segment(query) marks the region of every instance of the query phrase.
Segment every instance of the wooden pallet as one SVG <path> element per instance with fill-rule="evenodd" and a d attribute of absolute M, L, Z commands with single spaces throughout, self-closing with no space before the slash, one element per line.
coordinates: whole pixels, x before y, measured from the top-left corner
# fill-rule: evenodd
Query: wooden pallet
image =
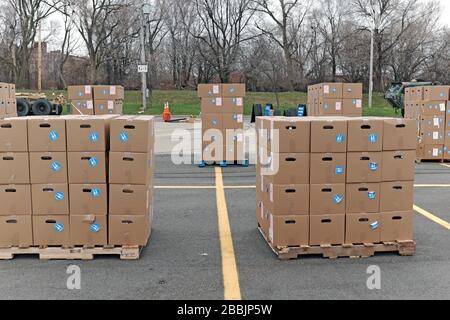
<path fill-rule="evenodd" d="M 328 259 L 349 258 L 355 259 L 358 258 L 367 258 L 375 256 L 376 253 L 397 253 L 403 256 L 414 256 L 416 252 L 416 244 L 414 241 L 394 242 L 387 242 L 374 244 L 372 243 L 358 245 L 356 244 L 347 244 L 334 246 L 330 245 L 314 246 L 288 247 L 276 247 L 271 244 L 265 236 L 260 227 L 259 230 L 265 240 L 273 252 L 277 255 L 280 260 L 290 260 L 297 259 L 302 256 L 309 255 L 318 255 Z"/>
<path fill-rule="evenodd" d="M 15 247 L 9 248 L 0 248 L 0 260 L 12 260 L 18 255 L 38 255 L 40 260 L 93 260 L 96 256 L 105 255 L 111 255 L 120 256 L 120 260 L 137 260 L 140 258 L 140 254 L 143 248 L 138 246 L 123 246 L 121 247 L 107 246 L 101 247 L 37 247 L 19 248 Z"/>

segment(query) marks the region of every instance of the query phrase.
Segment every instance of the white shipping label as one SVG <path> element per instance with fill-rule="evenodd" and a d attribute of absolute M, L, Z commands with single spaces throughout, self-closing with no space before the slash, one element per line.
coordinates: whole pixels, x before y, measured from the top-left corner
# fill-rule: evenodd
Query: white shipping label
<path fill-rule="evenodd" d="M 108 101 L 108 110 L 114 110 L 114 101 Z"/>
<path fill-rule="evenodd" d="M 236 101 L 236 105 L 240 107 L 243 106 L 243 98 L 237 98 Z"/>
<path fill-rule="evenodd" d="M 361 109 L 362 107 L 362 100 L 356 100 L 356 108 Z"/>
<path fill-rule="evenodd" d="M 273 227 L 274 229 L 273 223 L 274 225 L 273 216 L 274 215 L 270 215 L 269 233 L 269 241 L 273 242 L 274 239 L 273 238 L 274 232 Z"/>
<path fill-rule="evenodd" d="M 89 109 L 93 109 L 93 102 L 89 100 L 89 101 L 86 102 L 86 108 Z"/>
<path fill-rule="evenodd" d="M 116 95 L 116 86 L 111 86 L 110 89 L 110 95 Z"/>
<path fill-rule="evenodd" d="M 439 155 L 439 149 L 438 148 L 434 148 L 433 151 L 433 157 L 438 157 Z"/>
<path fill-rule="evenodd" d="M 330 87 L 327 85 L 325 85 L 324 88 L 324 94 L 329 94 L 330 91 Z"/>
<path fill-rule="evenodd" d="M 446 111 L 446 107 L 445 103 L 441 103 L 443 104 L 440 104 L 440 110 L 441 112 L 445 112 Z"/>
<path fill-rule="evenodd" d="M 91 86 L 85 86 L 85 93 L 86 95 L 90 95 L 92 90 L 91 91 Z"/>
<path fill-rule="evenodd" d="M 439 132 L 433 132 L 433 140 L 439 140 Z"/>
<path fill-rule="evenodd" d="M 237 122 L 239 123 L 243 123 L 243 116 L 244 115 L 240 114 L 238 115 L 237 116 Z"/>
<path fill-rule="evenodd" d="M 441 119 L 437 118 L 434 118 L 434 122 L 433 120 L 434 124 L 434 126 L 435 126 L 439 127 L 440 125 L 440 121 L 439 120 Z"/>
<path fill-rule="evenodd" d="M 220 107 L 221 105 L 222 107 L 223 103 L 222 98 L 216 98 L 216 106 Z"/>
<path fill-rule="evenodd" d="M 213 88 L 213 94 L 217 95 L 218 94 L 220 93 L 220 90 L 218 85 L 214 85 Z"/>
<path fill-rule="evenodd" d="M 340 102 L 336 102 L 336 111 L 341 111 L 342 109 L 342 103 Z"/>

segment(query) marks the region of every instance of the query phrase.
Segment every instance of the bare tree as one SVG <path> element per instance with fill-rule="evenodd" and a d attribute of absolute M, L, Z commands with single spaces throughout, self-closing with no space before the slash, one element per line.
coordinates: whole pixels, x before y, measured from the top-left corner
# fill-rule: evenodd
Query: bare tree
<path fill-rule="evenodd" d="M 250 22 L 254 13 L 250 8 L 251 0 L 195 0 L 198 16 L 201 22 L 203 29 L 201 35 L 193 35 L 202 42 L 206 50 L 201 50 L 201 55 L 216 71 L 223 83 L 227 83 L 231 72 L 237 60 L 241 44 L 255 37 L 246 33 Z"/>

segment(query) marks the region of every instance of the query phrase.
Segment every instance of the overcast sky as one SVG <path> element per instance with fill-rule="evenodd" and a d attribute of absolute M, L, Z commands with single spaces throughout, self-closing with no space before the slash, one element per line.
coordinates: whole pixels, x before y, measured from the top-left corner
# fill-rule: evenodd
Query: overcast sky
<path fill-rule="evenodd" d="M 443 17 L 443 21 L 448 25 L 450 25 L 450 0 L 440 0 L 440 1 L 442 5 L 444 10 Z"/>

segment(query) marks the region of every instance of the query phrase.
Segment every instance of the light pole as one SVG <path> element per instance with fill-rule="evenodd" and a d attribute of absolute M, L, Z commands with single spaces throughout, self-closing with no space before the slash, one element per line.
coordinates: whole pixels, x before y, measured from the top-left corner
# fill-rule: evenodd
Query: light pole
<path fill-rule="evenodd" d="M 373 81 L 374 73 L 374 59 L 375 31 L 378 27 L 378 24 L 377 19 L 375 19 L 372 26 L 371 31 L 371 38 L 370 59 L 370 65 L 369 86 L 369 108 L 373 108 L 373 95 L 374 85 Z"/>
<path fill-rule="evenodd" d="M 140 14 L 141 20 L 140 38 L 141 46 L 141 53 L 140 62 L 142 66 L 147 65 L 146 61 L 145 44 L 145 36 L 146 18 L 150 13 L 150 6 L 148 3 L 144 3 Z M 142 90 L 142 111 L 145 112 L 147 107 L 147 70 L 140 70 L 141 74 Z"/>

